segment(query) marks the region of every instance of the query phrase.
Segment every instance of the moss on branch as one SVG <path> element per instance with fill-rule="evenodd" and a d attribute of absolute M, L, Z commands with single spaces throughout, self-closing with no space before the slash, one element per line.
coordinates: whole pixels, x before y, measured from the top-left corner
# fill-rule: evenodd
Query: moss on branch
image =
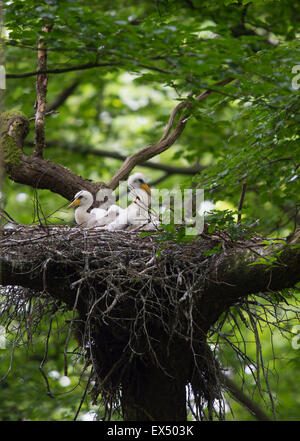
<path fill-rule="evenodd" d="M 104 183 L 100 182 L 96 183 L 82 177 L 74 173 L 70 170 L 58 164 L 42 158 L 37 155 L 26 155 L 23 151 L 23 146 L 24 140 L 29 131 L 29 119 L 20 111 L 13 111 L 4 112 L 0 116 L 0 150 L 4 169 L 8 174 L 11 180 L 22 184 L 29 185 L 34 188 L 47 189 L 59 194 L 69 200 L 71 200 L 76 192 L 82 189 L 88 190 L 95 195 L 100 188 L 106 187 Z"/>
<path fill-rule="evenodd" d="M 11 169 L 12 167 L 20 165 L 22 161 L 22 152 L 23 142 L 28 133 L 29 129 L 29 123 L 28 119 L 24 113 L 16 110 L 5 112 L 0 115 L 0 136 L 2 160 L 3 160 L 5 168 Z"/>

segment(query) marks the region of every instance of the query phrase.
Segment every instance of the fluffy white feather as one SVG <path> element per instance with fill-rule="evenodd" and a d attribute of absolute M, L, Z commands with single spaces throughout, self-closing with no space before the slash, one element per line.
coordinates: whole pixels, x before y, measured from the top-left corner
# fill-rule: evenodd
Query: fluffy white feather
<path fill-rule="evenodd" d="M 125 209 L 120 212 L 118 217 L 105 228 L 110 231 L 140 229 L 145 228 L 146 230 L 150 220 L 148 210 L 151 198 L 151 191 L 147 183 L 146 177 L 141 173 L 134 173 L 128 180 L 128 187 L 133 198 L 133 202 Z"/>

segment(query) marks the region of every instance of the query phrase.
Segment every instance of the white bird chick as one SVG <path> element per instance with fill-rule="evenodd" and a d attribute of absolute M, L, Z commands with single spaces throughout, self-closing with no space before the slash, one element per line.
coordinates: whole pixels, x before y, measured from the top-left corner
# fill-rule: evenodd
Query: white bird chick
<path fill-rule="evenodd" d="M 116 197 L 111 188 L 100 188 L 96 194 L 96 202 L 98 202 L 100 208 L 103 209 L 108 210 L 111 205 L 116 204 Z"/>
<path fill-rule="evenodd" d="M 126 229 L 131 230 L 156 230 L 160 222 L 158 216 L 150 213 L 149 211 L 149 207 L 151 200 L 151 190 L 147 184 L 147 180 L 145 176 L 141 173 L 134 173 L 128 180 L 128 187 L 132 195 L 136 196 L 134 203 L 137 207 L 135 207 L 135 214 L 133 208 L 130 213 L 130 219 L 132 217 L 135 221 Z"/>
<path fill-rule="evenodd" d="M 95 208 L 90 211 L 90 215 L 91 215 L 87 223 L 87 227 L 91 227 L 98 226 L 98 222 L 102 217 L 106 215 L 107 211 L 106 209 L 102 208 Z"/>
<path fill-rule="evenodd" d="M 116 220 L 116 219 L 120 214 L 123 210 L 122 208 L 117 205 L 113 204 L 115 205 L 111 205 L 107 211 L 100 217 L 97 217 L 97 222 L 95 226 L 100 227 L 105 226 L 111 223 Z"/>
<path fill-rule="evenodd" d="M 87 222 L 87 227 L 89 228 L 93 227 L 98 226 L 98 222 L 102 217 L 106 215 L 107 211 L 105 209 L 101 208 L 95 208 L 90 211 L 90 217 L 88 221 Z"/>
<path fill-rule="evenodd" d="M 127 208 L 120 211 L 119 215 L 116 220 L 111 223 L 107 226 L 107 230 L 113 231 L 117 230 L 132 229 L 132 226 L 138 226 L 142 224 L 140 223 L 146 224 L 149 222 L 149 218 L 148 209 L 150 203 L 151 197 L 151 191 L 147 183 L 146 177 L 141 173 L 134 173 L 128 180 L 128 187 L 132 196 L 135 197 L 133 201 Z"/>
<path fill-rule="evenodd" d="M 96 200 L 99 204 L 101 208 L 95 208 L 91 210 L 91 214 L 96 216 L 96 222 L 94 222 L 94 218 L 90 220 L 91 226 L 104 226 L 112 222 L 118 216 L 121 209 L 116 204 L 116 197 L 110 188 L 101 188 L 96 195 Z"/>
<path fill-rule="evenodd" d="M 91 215 L 87 210 L 91 207 L 94 201 L 92 194 L 88 191 L 84 190 L 82 190 L 75 194 L 73 202 L 67 207 L 69 209 L 73 207 L 76 207 L 75 212 L 75 220 L 77 224 L 81 226 L 86 227 L 91 219 L 95 218 L 95 215 Z"/>
<path fill-rule="evenodd" d="M 205 215 L 212 211 L 216 208 L 214 204 L 210 201 L 208 200 L 204 200 L 200 205 L 200 207 L 198 211 L 198 214 L 201 216 Z"/>
<path fill-rule="evenodd" d="M 149 204 L 151 197 L 151 191 L 148 185 L 147 184 L 147 180 L 145 176 L 141 173 L 134 173 L 133 175 L 129 177 L 128 182 L 128 187 L 130 191 L 131 194 L 137 198 L 148 208 Z"/>

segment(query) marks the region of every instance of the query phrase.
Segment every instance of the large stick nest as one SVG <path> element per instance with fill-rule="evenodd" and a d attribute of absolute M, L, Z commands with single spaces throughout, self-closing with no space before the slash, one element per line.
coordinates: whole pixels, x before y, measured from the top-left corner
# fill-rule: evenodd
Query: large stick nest
<path fill-rule="evenodd" d="M 212 267 L 216 275 L 218 266 L 225 256 L 251 245 L 249 241 L 233 243 L 227 236 L 211 237 L 204 234 L 187 243 L 161 243 L 156 241 L 155 236 L 139 238 L 137 233 L 102 232 L 95 230 L 83 230 L 79 228 L 34 226 L 3 230 L 2 243 L 2 255 L 5 261 L 12 262 L 16 283 L 43 292 L 43 300 L 56 305 L 58 311 L 61 300 L 74 312 L 70 326 L 80 337 L 80 343 L 92 368 L 93 387 L 92 394 L 95 400 L 101 392 L 102 397 L 111 402 L 118 399 L 118 393 L 124 382 L 129 382 L 136 371 L 150 364 L 156 366 L 176 380 L 191 385 L 194 399 L 200 409 L 217 399 L 221 399 L 221 371 L 207 343 L 207 332 L 227 305 L 216 305 L 217 315 L 210 317 L 204 315 L 204 297 L 206 286 L 211 281 Z M 20 302 L 20 290 L 14 298 L 11 290 L 6 299 L 6 311 Z M 222 254 L 207 255 L 206 252 L 222 242 Z M 35 297 L 27 291 L 24 291 L 25 299 Z"/>

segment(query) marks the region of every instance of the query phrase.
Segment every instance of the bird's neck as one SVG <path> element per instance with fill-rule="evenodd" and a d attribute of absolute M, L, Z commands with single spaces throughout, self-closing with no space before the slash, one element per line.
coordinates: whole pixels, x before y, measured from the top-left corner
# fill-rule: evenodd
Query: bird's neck
<path fill-rule="evenodd" d="M 150 200 L 150 195 L 148 195 L 148 193 L 142 189 L 134 189 L 134 191 L 132 192 L 135 198 L 134 197 L 134 202 L 140 205 L 145 207 L 145 208 L 149 206 Z"/>
<path fill-rule="evenodd" d="M 89 219 L 91 215 L 87 211 L 90 207 L 92 204 L 91 202 L 91 204 L 80 206 L 75 210 L 75 217 L 76 223 L 80 225 L 84 225 Z"/>

